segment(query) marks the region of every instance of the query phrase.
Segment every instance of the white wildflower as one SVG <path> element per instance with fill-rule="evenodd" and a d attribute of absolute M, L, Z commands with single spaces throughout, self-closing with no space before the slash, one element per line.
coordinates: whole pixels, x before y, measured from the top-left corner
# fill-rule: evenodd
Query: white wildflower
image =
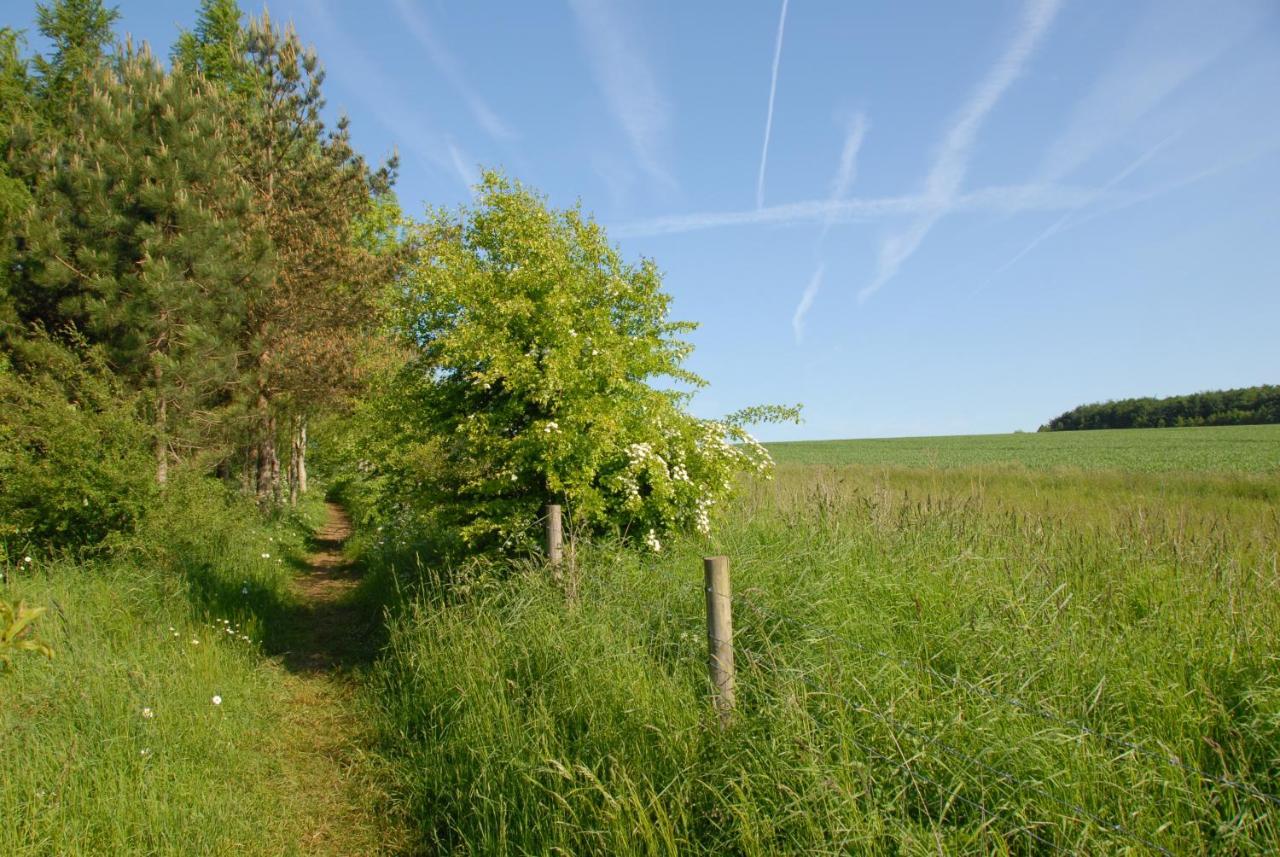
<path fill-rule="evenodd" d="M 200 641 L 199 639 L 195 638 L 194 637 L 191 641 L 192 646 L 193 645 L 199 645 Z"/>
<path fill-rule="evenodd" d="M 218 706 L 222 704 L 222 699 L 220 695 L 214 695 L 211 700 L 213 705 Z"/>
<path fill-rule="evenodd" d="M 140 751 L 140 755 L 143 757 L 150 755 L 151 751 L 149 748 L 142 748 Z"/>
<path fill-rule="evenodd" d="M 269 559 L 270 558 L 270 554 L 266 552 L 261 553 L 261 558 L 265 559 Z"/>
<path fill-rule="evenodd" d="M 147 719 L 152 719 L 155 715 L 153 709 L 149 707 L 144 707 L 141 711 L 141 716 Z"/>
<path fill-rule="evenodd" d="M 655 530 L 651 528 L 646 535 L 644 539 L 646 546 L 655 553 L 661 552 L 661 544 L 656 534 Z"/>

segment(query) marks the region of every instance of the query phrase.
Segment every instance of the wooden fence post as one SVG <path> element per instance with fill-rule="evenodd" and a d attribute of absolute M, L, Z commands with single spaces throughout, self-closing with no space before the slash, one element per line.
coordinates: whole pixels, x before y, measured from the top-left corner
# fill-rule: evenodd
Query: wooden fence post
<path fill-rule="evenodd" d="M 561 573 L 561 566 L 563 555 L 563 536 L 561 506 L 557 504 L 548 504 L 546 508 L 546 547 L 547 557 L 555 578 L 559 580 Z"/>
<path fill-rule="evenodd" d="M 708 663 L 710 678 L 715 691 L 715 702 L 723 725 L 727 724 L 731 718 L 735 703 L 735 676 L 732 637 L 732 605 L 728 557 L 723 556 L 704 557 L 704 568 L 708 645 L 709 652 Z"/>

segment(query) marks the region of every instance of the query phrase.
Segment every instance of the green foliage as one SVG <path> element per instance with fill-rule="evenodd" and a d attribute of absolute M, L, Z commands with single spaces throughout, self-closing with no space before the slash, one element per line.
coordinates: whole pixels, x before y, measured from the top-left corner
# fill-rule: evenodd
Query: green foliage
<path fill-rule="evenodd" d="M 193 74 L 165 72 L 148 53 L 124 52 L 114 68 L 97 74 L 92 96 L 76 104 L 76 134 L 55 149 L 39 153 L 34 202 L 24 223 L 23 286 L 18 295 L 23 317 L 53 323 L 73 323 L 105 348 L 117 373 L 132 389 L 141 391 L 155 434 L 158 477 L 162 482 L 173 451 L 210 447 L 219 435 L 219 412 L 236 403 L 241 371 L 238 335 L 243 328 L 247 302 L 267 276 L 266 242 L 248 227 L 250 192 L 239 178 L 224 119 L 226 99 Z"/>
<path fill-rule="evenodd" d="M 94 544 L 113 533 L 130 531 L 148 506 L 155 491 L 152 465 L 147 450 L 151 434 L 137 419 L 134 401 L 109 371 L 100 351 L 73 339 L 69 346 L 41 334 L 19 342 L 12 366 L 0 365 L 0 539 L 21 545 L 28 542 L 51 546 L 82 546 Z"/>
<path fill-rule="evenodd" d="M 405 336 L 415 355 L 370 409 L 374 469 L 390 491 L 387 505 L 417 512 L 430 509 L 474 546 L 508 543 L 531 525 L 541 503 L 564 502 L 575 524 L 584 528 L 607 527 L 641 536 L 656 550 L 662 533 L 682 527 L 708 531 L 710 510 L 727 495 L 734 472 L 768 470 L 769 456 L 737 423 L 695 419 L 683 410 L 689 395 L 669 385 L 701 386 L 704 382 L 682 366 L 692 347 L 679 338 L 695 325 L 668 320 L 669 300 L 654 262 L 626 263 L 608 243 L 602 229 L 577 208 L 555 212 L 535 193 L 492 172 L 479 184 L 473 208 L 455 213 L 438 210 L 413 236 L 421 252 L 406 282 Z"/>
<path fill-rule="evenodd" d="M 41 654 L 50 659 L 53 657 L 53 650 L 33 635 L 33 623 L 45 613 L 47 608 L 41 607 L 30 607 L 20 600 L 12 603 L 0 598 L 0 667 L 8 667 L 12 660 L 13 655 L 19 652 L 29 652 Z"/>
<path fill-rule="evenodd" d="M 1280 423 L 1280 386 L 1259 386 L 1161 398 L 1135 398 L 1079 406 L 1049 421 L 1040 431 L 1062 431 L 1096 429 L 1147 428 L 1264 424 Z"/>
<path fill-rule="evenodd" d="M 34 63 L 39 76 L 37 93 L 43 114 L 52 121 L 64 127 L 72 123 L 65 112 L 86 94 L 92 73 L 102 64 L 108 47 L 113 43 L 112 27 L 120 15 L 114 7 L 109 8 L 100 0 L 54 0 L 50 3 L 37 3 L 37 25 L 41 34 L 52 43 L 53 51 L 49 57 L 37 56 Z"/>
<path fill-rule="evenodd" d="M 252 68 L 247 60 L 247 34 L 241 23 L 243 14 L 236 0 L 201 0 L 197 23 L 193 30 L 185 30 L 180 34 L 172 52 L 173 61 L 192 71 L 199 71 L 205 78 L 226 88 L 239 98 L 248 99 L 254 95 L 258 84 Z"/>

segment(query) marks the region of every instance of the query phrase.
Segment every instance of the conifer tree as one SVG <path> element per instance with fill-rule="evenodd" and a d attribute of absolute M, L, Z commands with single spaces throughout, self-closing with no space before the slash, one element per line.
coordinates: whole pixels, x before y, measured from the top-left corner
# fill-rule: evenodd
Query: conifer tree
<path fill-rule="evenodd" d="M 14 272 L 12 268 L 16 253 L 16 227 L 31 200 L 25 181 L 11 169 L 11 143 L 15 125 L 29 122 L 32 114 L 31 85 L 25 64 L 20 57 L 18 33 L 9 28 L 0 28 L 0 343 L 12 331 L 18 320 L 11 290 Z"/>
<path fill-rule="evenodd" d="M 145 49 L 138 53 L 127 48 L 114 69 L 101 71 L 74 114 L 76 132 L 44 158 L 24 233 L 27 243 L 23 261 L 33 289 L 61 295 L 58 313 L 104 346 L 121 378 L 144 394 L 154 432 L 156 479 L 164 482 L 172 454 L 197 452 L 213 442 L 221 413 L 232 403 L 240 369 L 237 342 L 249 299 L 265 276 L 266 244 L 251 231 L 251 194 L 238 176 L 224 123 L 226 96 L 193 73 L 166 73 Z"/>
<path fill-rule="evenodd" d="M 241 23 L 243 14 L 236 0 L 202 0 L 194 29 L 181 32 L 172 52 L 173 61 L 190 69 L 197 70 L 208 80 L 224 86 L 238 97 L 249 98 L 255 89 L 252 66 L 246 61 L 247 34 Z"/>
<path fill-rule="evenodd" d="M 45 115 L 56 120 L 61 117 L 87 88 L 89 77 L 106 59 L 108 49 L 113 42 L 112 26 L 120 15 L 114 7 L 109 8 L 100 0 L 55 0 L 51 3 L 37 3 L 37 23 L 39 31 L 54 45 L 50 57 L 36 56 L 34 63 L 38 76 L 38 93 Z"/>
<path fill-rule="evenodd" d="M 247 46 L 255 88 L 250 106 L 240 114 L 243 121 L 241 171 L 256 193 L 256 210 L 263 231 L 271 238 L 275 272 L 266 289 L 250 303 L 245 345 L 255 357 L 257 442 L 253 457 L 257 492 L 264 503 L 277 499 L 280 486 L 279 427 L 288 422 L 295 456 L 308 414 L 350 391 L 363 333 L 376 321 L 377 289 L 389 276 L 388 260 L 355 241 L 356 224 L 370 208 L 376 194 L 388 191 L 394 163 L 374 173 L 351 146 L 345 117 L 330 131 L 321 120 L 323 72 L 313 51 L 303 47 L 292 25 L 280 30 L 265 14 L 248 25 Z"/>

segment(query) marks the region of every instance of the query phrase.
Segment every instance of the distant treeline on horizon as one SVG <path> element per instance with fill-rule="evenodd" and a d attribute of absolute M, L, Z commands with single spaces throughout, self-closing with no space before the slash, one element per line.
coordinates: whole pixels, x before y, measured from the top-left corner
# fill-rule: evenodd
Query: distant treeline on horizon
<path fill-rule="evenodd" d="M 1280 385 L 1262 385 L 1251 387 L 1219 391 L 1208 391 L 1164 398 L 1136 398 L 1081 405 L 1049 421 L 1038 431 L 1064 431 L 1075 430 L 1239 425 L 1280 423 Z"/>

